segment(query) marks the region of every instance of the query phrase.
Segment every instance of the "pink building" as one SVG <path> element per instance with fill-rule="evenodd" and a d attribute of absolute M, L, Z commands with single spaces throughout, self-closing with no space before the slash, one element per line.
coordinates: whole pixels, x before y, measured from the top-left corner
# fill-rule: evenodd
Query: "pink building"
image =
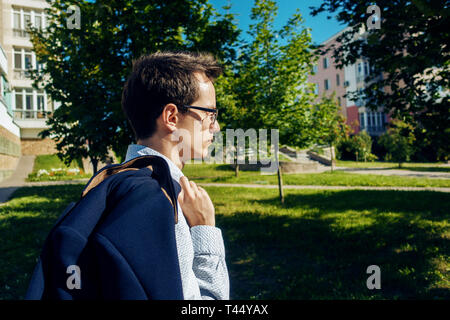
<path fill-rule="evenodd" d="M 320 56 L 318 63 L 313 70 L 313 74 L 308 77 L 309 81 L 316 85 L 316 93 L 320 99 L 324 95 L 328 97 L 334 93 L 338 104 L 341 106 L 342 114 L 347 118 L 347 123 L 353 130 L 355 134 L 362 130 L 366 131 L 372 136 L 377 136 L 384 132 L 387 119 L 381 106 L 375 111 L 365 107 L 363 96 L 354 101 L 345 96 L 348 92 L 362 91 L 367 84 L 364 78 L 373 71 L 368 62 L 364 59 L 360 59 L 354 64 L 338 69 L 332 56 L 333 50 Z M 322 43 L 325 49 L 333 45 L 339 45 L 336 39 L 345 29 Z M 363 37 L 365 33 L 361 32 L 358 36 Z"/>

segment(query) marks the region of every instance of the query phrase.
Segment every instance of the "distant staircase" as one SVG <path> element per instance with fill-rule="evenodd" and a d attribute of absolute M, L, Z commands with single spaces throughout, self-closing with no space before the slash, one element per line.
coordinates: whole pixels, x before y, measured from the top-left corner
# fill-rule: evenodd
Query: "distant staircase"
<path fill-rule="evenodd" d="M 310 155 L 308 154 L 308 150 L 303 150 L 299 151 L 286 146 L 279 149 L 279 152 L 290 159 L 294 162 L 291 167 L 295 166 L 302 168 L 301 172 L 302 171 L 307 172 L 320 172 L 325 171 L 330 167 L 323 164 L 316 160 L 312 159 Z M 286 164 L 286 169 L 290 168 Z"/>

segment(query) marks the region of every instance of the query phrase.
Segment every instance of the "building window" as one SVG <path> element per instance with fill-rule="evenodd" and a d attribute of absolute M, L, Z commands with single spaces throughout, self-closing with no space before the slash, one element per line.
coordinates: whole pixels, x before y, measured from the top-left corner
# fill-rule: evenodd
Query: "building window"
<path fill-rule="evenodd" d="M 362 66 L 363 64 L 362 63 L 358 63 L 357 66 L 357 73 L 358 75 L 362 75 L 363 66 Z"/>
<path fill-rule="evenodd" d="M 22 90 L 15 92 L 15 109 L 22 110 L 23 108 L 23 101 Z"/>
<path fill-rule="evenodd" d="M 329 90 L 329 81 L 330 80 L 326 79 L 324 81 L 324 86 L 325 90 Z"/>
<path fill-rule="evenodd" d="M 14 69 L 22 69 L 22 55 L 21 51 L 18 51 L 14 50 Z"/>
<path fill-rule="evenodd" d="M 315 85 L 314 93 L 317 95 L 319 94 L 319 85 L 317 82 Z"/>
<path fill-rule="evenodd" d="M 357 71 L 356 82 L 359 83 L 363 81 L 363 64 L 362 62 L 357 64 Z"/>
<path fill-rule="evenodd" d="M 43 90 L 39 90 L 38 92 L 37 90 L 37 109 L 38 111 L 42 111 L 46 110 L 44 108 L 44 92 Z"/>
<path fill-rule="evenodd" d="M 30 88 L 15 88 L 13 91 L 15 104 L 14 109 L 14 117 L 20 119 L 28 119 L 45 118 L 46 116 L 47 105 L 46 104 L 46 95 L 45 91 L 41 90 L 34 90 Z"/>
<path fill-rule="evenodd" d="M 14 11 L 13 14 L 13 29 L 22 29 L 21 24 L 21 17 L 20 12 Z"/>
<path fill-rule="evenodd" d="M 42 11 L 26 10 L 22 8 L 14 8 L 12 14 L 13 35 L 16 37 L 28 38 L 29 34 L 25 31 L 29 27 L 35 27 L 39 29 L 43 29 L 45 25 L 46 18 L 44 13 Z"/>
<path fill-rule="evenodd" d="M 314 65 L 312 69 L 313 73 L 317 73 L 318 69 L 317 65 Z"/>
<path fill-rule="evenodd" d="M 336 86 L 340 86 L 340 78 L 339 74 L 336 74 Z"/>
<path fill-rule="evenodd" d="M 361 113 L 359 114 L 360 128 L 363 129 L 365 128 L 365 113 Z"/>
<path fill-rule="evenodd" d="M 364 62 L 364 75 L 367 76 L 369 75 L 370 71 L 369 65 L 368 62 Z"/>
<path fill-rule="evenodd" d="M 33 67 L 32 58 L 32 54 L 31 50 L 24 50 L 24 65 L 25 69 L 32 69 Z"/>
<path fill-rule="evenodd" d="M 323 68 L 326 69 L 328 68 L 329 64 L 329 60 L 327 57 L 323 59 Z"/>
<path fill-rule="evenodd" d="M 35 19 L 34 24 L 35 28 L 40 29 L 38 30 L 42 30 L 43 27 L 42 22 L 42 17 L 41 13 L 35 13 Z"/>
<path fill-rule="evenodd" d="M 341 97 L 338 97 L 338 105 L 341 106 Z"/>
<path fill-rule="evenodd" d="M 23 13 L 24 21 L 24 28 L 22 29 L 26 29 L 30 27 L 31 25 L 32 27 L 31 20 L 31 12 L 29 11 L 25 11 L 24 9 Z"/>
<path fill-rule="evenodd" d="M 25 71 L 35 68 L 35 53 L 28 49 L 18 48 L 13 48 L 14 62 L 13 60 L 14 74 L 15 79 L 27 79 L 29 74 Z"/>
<path fill-rule="evenodd" d="M 25 97 L 25 101 L 26 109 L 29 110 L 33 110 L 33 90 L 31 89 L 25 89 L 26 96 Z"/>

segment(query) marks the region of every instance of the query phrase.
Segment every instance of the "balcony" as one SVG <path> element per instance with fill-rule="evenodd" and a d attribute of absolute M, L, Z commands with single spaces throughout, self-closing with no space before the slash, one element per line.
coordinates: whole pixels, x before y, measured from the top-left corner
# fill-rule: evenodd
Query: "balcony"
<path fill-rule="evenodd" d="M 13 110 L 14 120 L 17 125 L 20 129 L 21 137 L 30 138 L 39 138 L 38 133 L 44 129 L 50 127 L 46 123 L 47 119 L 51 116 L 51 112 L 44 111 L 24 110 Z"/>
<path fill-rule="evenodd" d="M 14 27 L 13 32 L 13 36 L 17 38 L 20 38 L 29 39 L 30 37 L 29 33 L 22 29 L 15 29 Z"/>
<path fill-rule="evenodd" d="M 26 119 L 35 120 L 44 120 L 48 119 L 51 115 L 51 112 L 47 111 L 24 110 L 19 109 L 15 109 L 14 111 L 13 109 L 13 115 L 15 120 L 28 120 Z"/>
<path fill-rule="evenodd" d="M 378 136 L 384 133 L 385 131 L 386 130 L 384 125 L 380 126 L 370 126 L 364 127 L 362 124 L 360 127 L 361 130 L 365 130 L 369 135 L 374 136 Z"/>
<path fill-rule="evenodd" d="M 19 80 L 31 80 L 29 71 L 28 70 L 18 69 L 14 69 L 14 79 Z"/>

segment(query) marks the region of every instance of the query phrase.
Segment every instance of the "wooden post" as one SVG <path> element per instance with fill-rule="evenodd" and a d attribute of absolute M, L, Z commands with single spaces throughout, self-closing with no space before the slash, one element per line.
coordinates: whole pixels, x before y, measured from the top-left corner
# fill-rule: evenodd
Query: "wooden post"
<path fill-rule="evenodd" d="M 281 167 L 279 161 L 278 152 L 279 152 L 278 148 L 278 144 L 275 150 L 276 161 L 278 168 L 277 170 L 278 178 L 279 191 L 280 199 L 281 204 L 284 204 L 284 198 L 283 187 L 282 176 Z"/>

